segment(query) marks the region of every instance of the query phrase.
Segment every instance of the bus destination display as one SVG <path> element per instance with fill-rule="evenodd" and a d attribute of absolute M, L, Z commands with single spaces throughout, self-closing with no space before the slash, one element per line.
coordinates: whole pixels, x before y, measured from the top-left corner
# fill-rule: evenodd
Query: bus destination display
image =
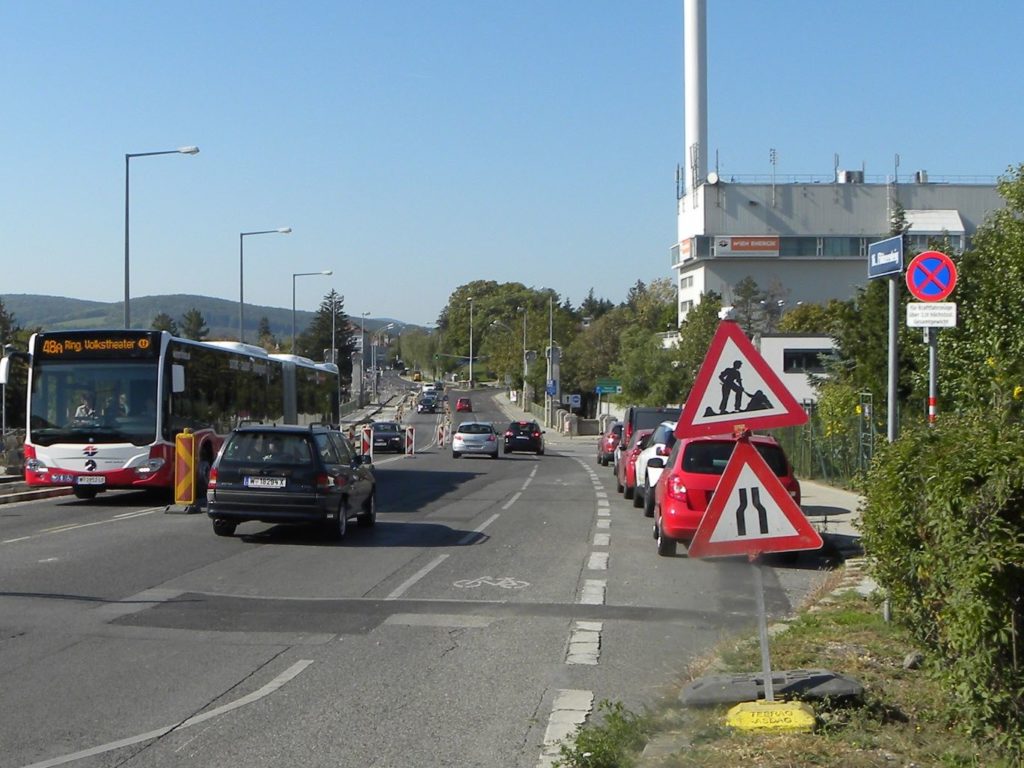
<path fill-rule="evenodd" d="M 80 333 L 64 332 L 57 334 L 39 334 L 36 338 L 35 354 L 42 358 L 51 359 L 83 359 L 116 357 L 131 358 L 150 358 L 159 356 L 159 333 L 149 332 L 86 332 Z"/>

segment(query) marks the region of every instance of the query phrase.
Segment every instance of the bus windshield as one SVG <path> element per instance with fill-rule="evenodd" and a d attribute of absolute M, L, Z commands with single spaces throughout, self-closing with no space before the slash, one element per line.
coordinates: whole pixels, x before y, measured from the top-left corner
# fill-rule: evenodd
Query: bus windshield
<path fill-rule="evenodd" d="M 61 443 L 129 443 L 140 446 L 154 443 L 157 433 L 157 387 L 158 369 L 155 359 L 114 361 L 49 360 L 36 362 L 33 375 L 28 441 L 45 446 Z"/>

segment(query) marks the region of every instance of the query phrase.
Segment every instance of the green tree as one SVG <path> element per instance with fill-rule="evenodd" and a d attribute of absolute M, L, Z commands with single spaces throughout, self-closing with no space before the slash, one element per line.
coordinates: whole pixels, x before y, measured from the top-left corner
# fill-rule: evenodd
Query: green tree
<path fill-rule="evenodd" d="M 181 320 L 180 326 L 182 335 L 186 339 L 203 340 L 208 336 L 209 330 L 205 319 L 200 310 L 194 307 L 187 310 Z"/>
<path fill-rule="evenodd" d="M 961 309 L 956 329 L 943 329 L 939 335 L 939 358 L 942 370 L 941 395 L 957 409 L 968 408 L 998 409 L 1012 406 L 1012 413 L 1019 414 L 1024 397 L 1024 339 L 1018 319 L 1024 303 L 1024 165 L 1018 165 L 999 181 L 998 188 L 1007 205 L 995 213 L 976 231 L 971 249 L 959 257 L 958 281 L 954 298 Z"/>
<path fill-rule="evenodd" d="M 778 330 L 785 333 L 803 333 L 827 335 L 831 335 L 839 312 L 841 302 L 831 299 L 827 305 L 811 303 L 801 304 L 783 314 L 779 321 Z"/>
<path fill-rule="evenodd" d="M 6 423 L 7 428 L 22 428 L 25 423 L 25 409 L 27 398 L 27 367 L 23 364 L 13 360 L 10 369 L 10 380 L 3 389 Z M 17 324 L 15 316 L 6 307 L 1 297 L 0 300 L 0 350 L 0 354 L 7 355 L 10 350 L 26 351 L 29 334 Z M 0 453 L 4 447 L 0 445 Z"/>
<path fill-rule="evenodd" d="M 752 335 L 760 329 L 761 302 L 765 299 L 765 293 L 749 274 L 732 287 L 734 315 L 736 320 L 748 336 Z"/>
<path fill-rule="evenodd" d="M 586 393 L 594 392 L 598 379 L 610 376 L 612 367 L 620 355 L 621 335 L 632 319 L 631 313 L 624 307 L 617 307 L 598 317 L 566 347 L 562 362 L 562 379 L 570 388 Z"/>
<path fill-rule="evenodd" d="M 167 313 L 161 312 L 154 317 L 151 326 L 152 329 L 158 331 L 167 331 L 176 337 L 178 334 L 178 326 L 174 319 Z"/>
<path fill-rule="evenodd" d="M 699 303 L 691 309 L 679 330 L 678 342 L 672 352 L 673 363 L 680 391 L 677 402 L 684 402 L 688 396 L 714 336 L 720 324 L 721 297 L 715 291 L 703 294 Z"/>
<path fill-rule="evenodd" d="M 295 353 L 317 361 L 330 361 L 330 352 L 333 340 L 337 342 L 338 356 L 337 363 L 343 381 L 351 382 L 352 365 L 351 358 L 356 349 L 356 342 L 351 330 L 349 318 L 343 310 L 344 297 L 332 289 L 323 299 L 309 326 L 297 335 Z"/>
<path fill-rule="evenodd" d="M 278 339 L 274 335 L 270 325 L 269 319 L 264 315 L 259 322 L 257 336 L 258 344 L 269 351 L 273 351 L 277 349 L 279 345 Z"/>
<path fill-rule="evenodd" d="M 592 286 L 579 308 L 579 312 L 581 319 L 588 318 L 592 321 L 595 321 L 615 307 L 614 303 L 609 300 L 596 298 Z"/>

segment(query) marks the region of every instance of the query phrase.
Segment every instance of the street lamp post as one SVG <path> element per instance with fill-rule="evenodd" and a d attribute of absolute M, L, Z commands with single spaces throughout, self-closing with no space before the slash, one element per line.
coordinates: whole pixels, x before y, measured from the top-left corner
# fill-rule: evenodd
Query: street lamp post
<path fill-rule="evenodd" d="M 274 233 L 289 234 L 293 230 L 289 227 L 276 228 L 278 229 L 244 232 L 239 233 L 239 275 L 240 289 L 239 312 L 239 341 L 244 343 L 244 237 L 254 235 L 260 235 Z"/>
<path fill-rule="evenodd" d="M 527 328 L 528 306 L 517 307 L 517 311 L 523 312 L 523 329 L 522 352 L 522 364 L 523 368 L 522 375 L 522 386 L 523 400 L 521 405 L 526 408 L 526 395 L 528 371 L 527 348 Z"/>
<path fill-rule="evenodd" d="M 130 158 L 172 154 L 182 154 L 193 155 L 198 154 L 199 148 L 195 146 L 185 146 L 174 150 L 125 154 L 125 186 L 124 247 L 124 329 L 130 329 L 130 310 L 129 306 L 130 294 L 130 257 L 129 218 Z"/>
<path fill-rule="evenodd" d="M 295 347 L 296 341 L 296 298 L 295 288 L 296 278 L 300 276 L 325 275 L 328 276 L 333 274 L 333 270 L 323 270 L 325 271 L 314 272 L 292 273 L 293 283 L 292 330 L 292 354 L 296 353 Z"/>
<path fill-rule="evenodd" d="M 468 298 L 470 310 L 469 315 L 469 388 L 473 389 L 473 297 Z"/>
<path fill-rule="evenodd" d="M 365 394 L 365 363 L 366 359 L 365 350 L 365 319 L 371 312 L 361 312 L 360 322 L 359 363 L 359 407 L 363 407 Z"/>
<path fill-rule="evenodd" d="M 394 327 L 395 323 L 390 323 L 385 326 L 377 330 L 373 335 L 373 340 L 371 343 L 371 374 L 373 378 L 372 393 L 373 401 L 377 403 L 377 377 L 378 379 L 376 356 L 377 346 L 378 342 L 376 340 L 382 333 Z"/>

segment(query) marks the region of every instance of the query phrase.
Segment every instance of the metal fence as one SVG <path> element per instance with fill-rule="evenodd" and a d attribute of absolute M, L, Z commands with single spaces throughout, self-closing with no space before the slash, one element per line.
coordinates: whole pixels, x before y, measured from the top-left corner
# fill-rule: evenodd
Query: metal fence
<path fill-rule="evenodd" d="M 825 421 L 819 411 L 811 405 L 808 410 L 809 420 L 805 425 L 771 431 L 787 453 L 798 477 L 817 480 L 836 486 L 850 487 L 867 472 L 874 454 L 875 447 L 885 440 L 885 436 L 874 423 L 872 402 L 870 394 L 862 394 L 857 410 L 846 419 Z"/>

